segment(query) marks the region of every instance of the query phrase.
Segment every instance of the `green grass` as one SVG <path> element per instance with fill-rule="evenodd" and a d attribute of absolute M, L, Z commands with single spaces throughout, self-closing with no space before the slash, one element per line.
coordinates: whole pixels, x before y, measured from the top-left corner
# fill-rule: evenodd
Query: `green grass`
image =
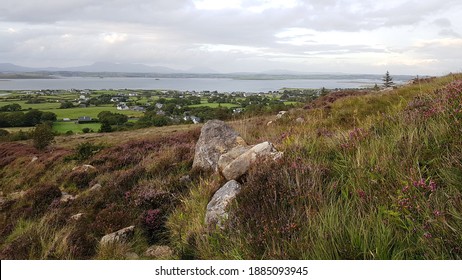
<path fill-rule="evenodd" d="M 101 124 L 100 123 L 96 123 L 78 124 L 72 121 L 70 122 L 54 122 L 53 126 L 53 130 L 59 133 L 65 133 L 68 131 L 72 131 L 75 133 L 83 133 L 82 130 L 84 128 L 89 128 L 95 132 L 97 132 L 101 126 Z"/>
<path fill-rule="evenodd" d="M 22 108 L 24 110 L 32 109 L 43 110 L 56 109 L 60 107 L 60 103 L 56 102 L 50 103 L 51 102 L 44 103 L 32 104 L 28 104 L 24 101 L 18 101 L 1 101 L 0 103 L 0 107 L 14 103 L 15 103 L 19 104 Z"/>
<path fill-rule="evenodd" d="M 138 117 L 142 116 L 142 112 L 127 110 L 119 110 L 111 105 L 102 106 L 94 107 L 92 106 L 84 108 L 73 108 L 63 109 L 43 110 L 45 111 L 54 112 L 57 116 L 58 120 L 62 120 L 63 118 L 78 119 L 78 117 L 89 116 L 96 119 L 98 114 L 103 111 L 109 111 L 115 113 L 120 113 L 126 115 L 130 117 Z"/>

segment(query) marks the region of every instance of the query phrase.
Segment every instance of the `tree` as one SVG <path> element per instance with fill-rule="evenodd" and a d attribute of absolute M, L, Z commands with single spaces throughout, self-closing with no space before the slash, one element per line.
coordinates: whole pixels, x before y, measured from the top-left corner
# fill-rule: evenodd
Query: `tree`
<path fill-rule="evenodd" d="M 391 87 L 394 85 L 393 79 L 390 75 L 388 70 L 385 75 L 382 79 L 383 83 L 386 88 Z"/>
<path fill-rule="evenodd" d="M 54 139 L 54 134 L 52 130 L 51 126 L 50 126 L 46 124 L 38 124 L 37 126 L 36 124 L 34 131 L 32 132 L 32 136 L 34 147 L 35 147 L 40 150 L 43 150 L 52 143 L 53 143 Z"/>
<path fill-rule="evenodd" d="M 98 114 L 99 121 L 102 123 L 106 122 L 111 125 L 121 125 L 127 122 L 128 120 L 128 116 L 121 114 L 117 113 L 113 113 L 109 111 L 103 111 Z"/>
<path fill-rule="evenodd" d="M 22 109 L 20 105 L 16 103 L 12 103 L 14 104 L 9 104 L 2 107 L 0 107 L 0 111 L 5 112 L 9 112 L 20 111 Z"/>
<path fill-rule="evenodd" d="M 113 131 L 111 126 L 109 122 L 105 121 L 103 121 L 100 128 L 98 132 L 111 132 Z"/>
<path fill-rule="evenodd" d="M 66 102 L 62 102 L 59 108 L 62 109 L 73 108 L 74 106 L 74 104 L 73 103 L 69 101 L 64 101 Z"/>

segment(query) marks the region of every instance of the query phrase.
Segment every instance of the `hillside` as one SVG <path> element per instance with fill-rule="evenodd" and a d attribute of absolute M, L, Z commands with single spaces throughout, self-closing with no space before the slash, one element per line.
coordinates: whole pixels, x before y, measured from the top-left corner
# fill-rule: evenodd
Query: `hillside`
<path fill-rule="evenodd" d="M 52 147 L 42 152 L 35 149 L 29 141 L 0 143 L 0 259 L 429 259 L 462 259 L 462 74 L 457 74 L 434 79 L 423 80 L 385 92 L 338 93 L 298 110 L 294 110 L 277 119 L 273 116 L 252 118 L 229 123 L 250 146 L 269 140 L 284 155 L 278 160 L 257 159 L 246 175 L 237 179 L 243 188 L 235 199 L 229 203 L 228 218 L 223 226 L 212 228 L 204 222 L 207 205 L 214 193 L 227 182 L 221 175 L 192 168 L 196 145 L 201 133 L 199 126 L 177 126 L 104 134 L 60 136 Z M 114 242 L 101 242 L 102 236 L 122 230 Z"/>

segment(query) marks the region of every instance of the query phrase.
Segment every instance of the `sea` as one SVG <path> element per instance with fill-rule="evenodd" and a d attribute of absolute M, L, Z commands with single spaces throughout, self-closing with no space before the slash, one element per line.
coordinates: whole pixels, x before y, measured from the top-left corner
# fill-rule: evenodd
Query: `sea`
<path fill-rule="evenodd" d="M 349 88 L 362 88 L 373 87 L 376 83 L 380 85 L 382 82 L 380 78 L 374 79 L 279 79 L 270 80 L 219 78 L 155 78 L 133 77 L 62 77 L 53 79 L 20 79 L 0 80 L 0 90 L 44 90 L 48 89 L 52 90 L 87 89 L 95 90 L 112 89 L 167 90 L 192 91 L 244 92 L 263 92 L 276 91 L 285 88 L 295 88 L 318 89 L 323 87 L 328 89 Z"/>

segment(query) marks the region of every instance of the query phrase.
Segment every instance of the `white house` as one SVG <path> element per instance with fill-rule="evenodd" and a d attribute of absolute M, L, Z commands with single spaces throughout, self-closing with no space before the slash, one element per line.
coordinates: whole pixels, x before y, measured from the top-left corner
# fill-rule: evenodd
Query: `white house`
<path fill-rule="evenodd" d="M 124 103 L 119 103 L 117 106 L 117 110 L 129 110 L 129 107 Z"/>

